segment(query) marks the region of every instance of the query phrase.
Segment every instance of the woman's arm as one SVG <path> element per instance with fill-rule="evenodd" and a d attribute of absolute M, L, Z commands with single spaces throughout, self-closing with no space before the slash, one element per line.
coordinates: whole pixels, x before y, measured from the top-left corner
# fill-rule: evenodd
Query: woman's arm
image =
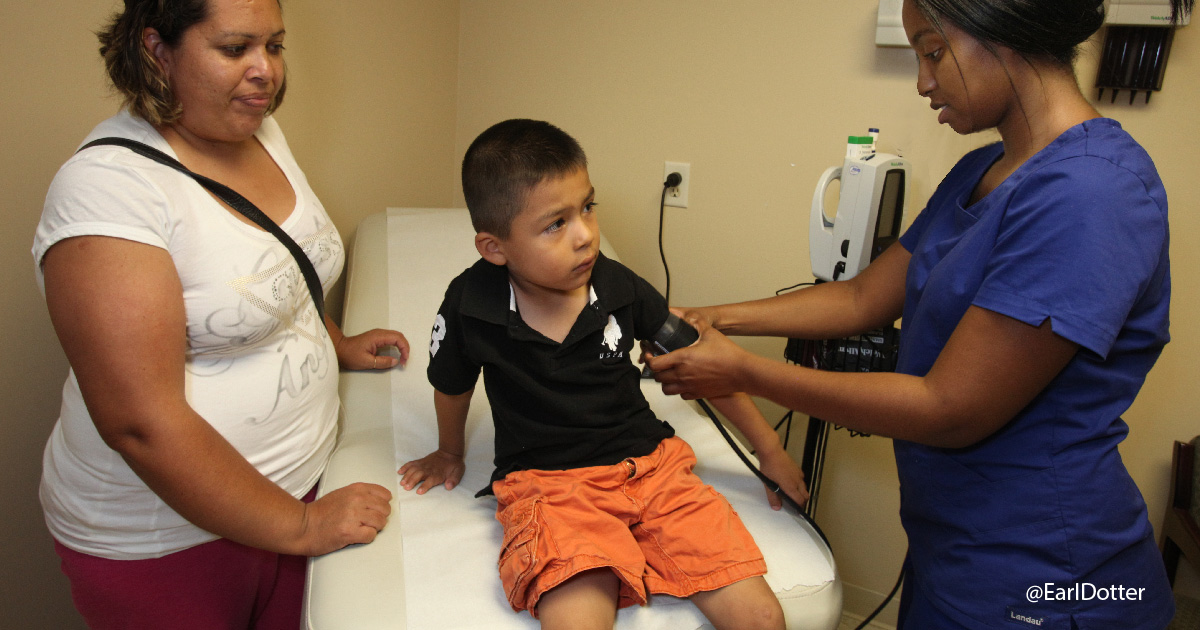
<path fill-rule="evenodd" d="M 716 330 L 704 327 L 699 343 L 666 355 L 647 359 L 666 393 L 692 398 L 719 396 L 738 390 L 761 396 L 789 408 L 859 431 L 941 447 L 966 447 L 990 435 L 1007 423 L 1055 378 L 1075 354 L 1079 346 L 1053 333 L 1049 320 L 1036 327 L 979 307 L 969 308 L 926 377 L 888 373 L 844 373 L 815 370 L 774 361 L 746 352 Z"/>
<path fill-rule="evenodd" d="M 370 542 L 386 523 L 391 493 L 378 485 L 356 484 L 338 490 L 308 505 L 298 501 L 261 474 L 185 401 L 184 384 L 186 325 L 181 285 L 171 257 L 160 248 L 115 238 L 86 236 L 67 239 L 51 247 L 43 261 L 47 302 L 54 327 L 78 381 L 90 415 L 105 443 L 119 453 L 139 477 L 164 501 L 190 522 L 215 534 L 254 547 L 287 554 L 320 555 L 352 543 Z"/>

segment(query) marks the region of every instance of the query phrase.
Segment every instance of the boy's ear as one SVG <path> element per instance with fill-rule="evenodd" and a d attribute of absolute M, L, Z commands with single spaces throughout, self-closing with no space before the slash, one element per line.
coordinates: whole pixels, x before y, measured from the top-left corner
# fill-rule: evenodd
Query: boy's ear
<path fill-rule="evenodd" d="M 503 244 L 501 240 L 493 234 L 486 232 L 478 232 L 475 237 L 475 245 L 477 250 L 482 257 L 489 262 L 496 265 L 501 266 L 506 265 L 507 259 L 503 251 Z"/>

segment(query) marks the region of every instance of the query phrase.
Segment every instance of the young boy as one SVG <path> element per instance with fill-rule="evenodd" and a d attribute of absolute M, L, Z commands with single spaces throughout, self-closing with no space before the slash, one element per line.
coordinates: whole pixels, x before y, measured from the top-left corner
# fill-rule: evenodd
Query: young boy
<path fill-rule="evenodd" d="M 784 628 L 782 609 L 762 576 L 767 569 L 761 553 L 728 502 L 692 473 L 696 456 L 667 423 L 657 420 L 641 392 L 639 371 L 630 360 L 635 338 L 648 339 L 663 325 L 669 313 L 664 299 L 644 280 L 600 253 L 595 197 L 582 149 L 573 138 L 547 122 L 511 119 L 489 128 L 474 141 L 462 162 L 464 191 L 482 259 L 451 282 L 435 323 L 428 376 L 434 387 L 440 449 L 399 469 L 404 488 L 422 493 L 439 484 L 454 488 L 464 475 L 465 423 L 470 400 L 481 369 L 495 424 L 495 465 L 490 489 L 498 499 L 497 518 L 505 528 L 499 566 L 504 590 L 514 611 L 529 610 L 545 628 L 612 628 L 617 608 L 646 602 L 648 592 L 690 598 L 717 629 Z M 769 477 L 789 480 L 796 498 L 804 499 L 799 470 L 748 397 L 740 395 L 711 401 L 750 439 Z"/>

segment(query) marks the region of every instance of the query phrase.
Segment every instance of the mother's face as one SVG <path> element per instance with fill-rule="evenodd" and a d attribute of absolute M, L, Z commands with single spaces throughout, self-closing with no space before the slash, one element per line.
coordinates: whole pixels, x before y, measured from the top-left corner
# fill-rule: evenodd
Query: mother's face
<path fill-rule="evenodd" d="M 186 132 L 211 142 L 237 142 L 249 139 L 260 126 L 284 82 L 283 41 L 285 32 L 278 0 L 209 0 L 209 17 L 186 30 L 176 47 L 167 46 L 153 29 L 147 29 L 142 39 L 159 63 L 182 110 L 182 116 L 173 124 Z"/>

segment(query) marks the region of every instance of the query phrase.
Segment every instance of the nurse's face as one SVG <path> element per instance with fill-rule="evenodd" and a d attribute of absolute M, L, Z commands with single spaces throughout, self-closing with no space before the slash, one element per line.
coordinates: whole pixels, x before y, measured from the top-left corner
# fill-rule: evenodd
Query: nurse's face
<path fill-rule="evenodd" d="M 938 122 L 949 126 L 958 133 L 967 134 L 999 126 L 1016 111 L 1013 83 L 1001 59 L 977 40 L 943 19 L 940 31 L 918 10 L 912 0 L 904 0 L 902 13 L 905 30 L 919 61 L 917 88 L 920 95 L 930 99 L 930 107 L 938 112 Z"/>

